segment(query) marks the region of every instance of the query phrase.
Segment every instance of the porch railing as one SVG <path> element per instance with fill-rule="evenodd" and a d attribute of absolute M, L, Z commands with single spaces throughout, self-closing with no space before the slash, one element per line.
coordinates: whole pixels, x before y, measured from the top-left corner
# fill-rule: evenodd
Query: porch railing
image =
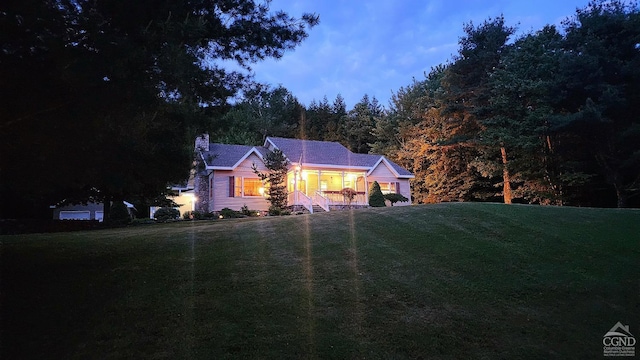
<path fill-rule="evenodd" d="M 330 211 L 330 202 L 328 198 L 324 197 L 320 191 L 316 191 L 314 195 L 313 196 L 313 202 L 318 205 L 327 212 Z"/>
<path fill-rule="evenodd" d="M 312 199 L 301 191 L 294 191 L 288 193 L 287 201 L 289 205 L 301 205 L 305 207 L 310 213 L 313 213 L 313 203 Z"/>
<path fill-rule="evenodd" d="M 349 205 L 349 201 L 345 197 L 340 191 L 321 191 L 317 192 L 324 198 L 327 199 L 330 205 Z M 350 205 L 367 205 L 368 203 L 365 192 L 358 192 L 351 202 Z"/>

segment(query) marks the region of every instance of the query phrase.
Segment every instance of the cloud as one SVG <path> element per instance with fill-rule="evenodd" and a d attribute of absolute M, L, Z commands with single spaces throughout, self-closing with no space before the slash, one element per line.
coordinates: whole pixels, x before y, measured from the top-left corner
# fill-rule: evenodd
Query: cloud
<path fill-rule="evenodd" d="M 331 101 L 340 93 L 350 108 L 366 94 L 376 97 L 382 104 L 386 104 L 392 92 L 411 83 L 413 78 L 419 79 L 433 67 L 449 61 L 457 51 L 459 38 L 463 35 L 463 24 L 471 22 L 477 25 L 489 18 L 504 14 L 507 25 L 516 25 L 519 21 L 521 33 L 540 29 L 547 23 L 559 24 L 559 20 L 572 14 L 576 7 L 583 7 L 588 0 L 575 1 L 539 0 L 535 2 L 516 2 L 504 0 L 461 0 L 456 2 L 439 0 L 425 2 L 418 0 L 374 0 L 366 2 L 342 0 L 326 0 L 319 3 L 301 0 L 275 0 L 271 3 L 272 9 L 282 9 L 294 16 L 299 16 L 305 12 L 314 12 L 320 15 L 320 24 L 311 30 L 308 38 L 294 51 L 288 52 L 279 61 L 267 60 L 253 66 L 257 79 L 274 85 L 281 84 L 294 94 L 302 103 L 309 104 L 313 99 L 320 100 L 325 96 Z"/>

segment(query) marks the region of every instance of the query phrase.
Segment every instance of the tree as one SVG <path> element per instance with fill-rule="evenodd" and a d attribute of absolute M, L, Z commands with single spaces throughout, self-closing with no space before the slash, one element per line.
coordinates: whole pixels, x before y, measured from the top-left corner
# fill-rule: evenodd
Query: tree
<path fill-rule="evenodd" d="M 377 121 L 382 117 L 383 111 L 376 98 L 369 99 L 368 95 L 365 94 L 361 100 L 342 119 L 340 129 L 344 135 L 346 142 L 346 146 L 352 151 L 356 153 L 368 153 L 370 149 L 370 144 L 376 142 L 373 134 L 373 130 L 376 126 Z"/>
<path fill-rule="evenodd" d="M 569 94 L 563 104 L 567 111 L 564 116 L 557 119 L 556 125 L 560 130 L 573 132 L 583 140 L 582 148 L 594 158 L 602 178 L 615 195 L 617 207 L 626 207 L 630 199 L 640 195 L 640 153 L 637 145 L 640 141 L 640 119 L 637 115 L 637 105 L 640 101 L 640 13 L 637 2 L 614 1 L 592 1 L 583 9 L 578 9 L 574 17 L 564 22 L 566 50 L 572 56 L 564 64 L 565 82 L 564 91 Z"/>
<path fill-rule="evenodd" d="M 529 202 L 562 204 L 562 187 L 555 164 L 554 140 L 550 124 L 551 118 L 557 110 L 558 86 L 560 64 L 563 58 L 562 37 L 553 26 L 547 26 L 542 30 L 533 34 L 528 34 L 517 40 L 502 57 L 500 63 L 493 72 L 489 81 L 491 97 L 487 106 L 488 116 L 481 121 L 483 126 L 482 139 L 485 144 L 500 144 L 500 156 L 493 156 L 488 152 L 481 167 L 488 177 L 500 172 L 509 177 L 512 199 L 519 198 Z M 505 160 L 508 148 L 510 159 Z"/>
<path fill-rule="evenodd" d="M 447 92 L 445 114 L 457 119 L 461 124 L 457 142 L 474 142 L 479 145 L 477 141 L 483 123 L 490 115 L 488 108 L 490 100 L 490 81 L 491 75 L 500 62 L 507 48 L 507 41 L 514 32 L 514 28 L 506 26 L 504 17 L 493 18 L 476 27 L 471 23 L 465 24 L 464 29 L 465 35 L 459 41 L 460 48 L 458 56 L 454 58 L 454 62 L 448 69 L 443 81 Z M 482 143 L 484 156 L 489 156 L 497 150 L 502 164 L 502 180 L 503 189 L 502 193 L 505 203 L 511 203 L 512 197 L 507 149 L 504 143 L 489 143 Z"/>
<path fill-rule="evenodd" d="M 305 14 L 298 20 L 281 11 L 271 12 L 267 3 L 259 4 L 250 0 L 231 0 L 223 3 L 211 0 L 157 2 L 148 0 L 130 2 L 74 0 L 51 0 L 39 2 L 7 2 L 0 13 L 0 82 L 3 86 L 0 102 L 0 153 L 13 155 L 0 158 L 2 207 L 0 217 L 16 212 L 15 203 L 44 208 L 62 198 L 78 196 L 97 189 L 105 204 L 144 192 L 151 196 L 163 191 L 168 182 L 177 182 L 187 177 L 191 161 L 192 139 L 205 128 L 207 118 L 218 116 L 228 108 L 227 101 L 252 79 L 240 71 L 228 71 L 220 65 L 220 60 L 236 62 L 241 68 L 250 70 L 250 64 L 268 57 L 280 57 L 285 51 L 295 48 L 307 35 L 307 30 L 319 22 L 315 15 Z M 31 216 L 30 209 L 22 209 L 22 216 Z M 25 175 L 24 163 L 34 170 Z M 46 175 L 33 177 L 34 171 Z M 105 206 L 105 220 L 110 209 Z"/>
<path fill-rule="evenodd" d="M 298 101 L 286 88 L 279 86 L 273 89 L 264 85 L 257 85 L 252 89 L 245 91 L 243 99 L 224 115 L 212 124 L 211 130 L 218 142 L 253 145 L 263 144 L 267 136 L 291 137 L 295 136 L 298 119 L 304 109 Z"/>
<path fill-rule="evenodd" d="M 266 155 L 264 161 L 265 166 L 269 171 L 265 173 L 260 172 L 255 164 L 252 166 L 253 170 L 263 182 L 267 182 L 268 186 L 268 199 L 271 204 L 269 211 L 269 213 L 273 215 L 278 214 L 287 206 L 288 197 L 286 180 L 289 162 L 280 149 L 275 149 Z"/>
<path fill-rule="evenodd" d="M 391 204 L 392 207 L 394 203 L 399 202 L 405 202 L 409 201 L 409 199 L 402 195 L 398 193 L 391 193 L 387 194 L 384 194 L 384 199 L 389 201 Z"/>
<path fill-rule="evenodd" d="M 376 181 L 374 181 L 370 189 L 369 194 L 369 206 L 374 207 L 386 207 L 384 195 L 382 193 L 379 183 Z"/>
<path fill-rule="evenodd" d="M 353 200 L 357 194 L 356 190 L 355 190 L 351 188 L 343 188 L 340 192 L 350 208 L 351 206 L 351 204 Z"/>

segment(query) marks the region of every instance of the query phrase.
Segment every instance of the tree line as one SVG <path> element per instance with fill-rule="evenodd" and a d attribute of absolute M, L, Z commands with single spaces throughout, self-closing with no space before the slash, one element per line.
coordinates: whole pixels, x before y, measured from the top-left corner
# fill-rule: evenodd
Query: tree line
<path fill-rule="evenodd" d="M 465 24 L 457 56 L 396 91 L 386 108 L 367 94 L 350 110 L 340 95 L 330 102 L 327 98 L 303 106 L 286 88 L 257 84 L 247 71 L 232 71 L 221 64 L 231 62 L 248 71 L 253 63 L 269 57 L 278 58 L 301 43 L 320 19 L 314 14 L 292 15 L 269 8 L 270 3 L 250 0 L 140 1 L 128 3 L 112 0 L 47 0 L 43 1 L 5 1 L 0 11 L 0 218 L 49 216 L 49 206 L 64 200 L 69 202 L 127 200 L 144 209 L 167 193 L 167 185 L 185 180 L 193 163 L 193 140 L 197 134 L 207 130 L 215 141 L 260 145 L 268 135 L 341 142 L 354 152 L 383 154 L 414 172 L 413 199 L 418 203 L 449 201 L 495 201 L 588 206 L 639 206 L 640 162 L 640 122 L 634 105 L 640 103 L 640 19 L 637 2 L 595 0 L 566 20 L 560 29 L 550 26 L 518 37 L 501 16 L 478 25 Z M 244 98 L 233 102 L 239 92 Z"/>
<path fill-rule="evenodd" d="M 325 98 L 303 107 L 284 87 L 263 88 L 247 97 L 209 127 L 214 137 L 223 142 L 260 144 L 267 135 L 341 142 L 354 152 L 383 154 L 412 171 L 416 176 L 412 185 L 414 201 L 418 203 L 457 201 L 494 201 L 560 205 L 617 207 L 640 206 L 640 119 L 636 108 L 640 101 L 640 14 L 637 3 L 618 1 L 593 1 L 562 22 L 561 30 L 549 24 L 543 29 L 515 37 L 516 29 L 506 24 L 502 16 L 487 20 L 478 25 L 465 23 L 457 54 L 448 62 L 435 67 L 421 80 L 414 80 L 394 93 L 386 109 L 377 100 L 366 95 L 349 111 L 340 95 L 331 103 Z"/>

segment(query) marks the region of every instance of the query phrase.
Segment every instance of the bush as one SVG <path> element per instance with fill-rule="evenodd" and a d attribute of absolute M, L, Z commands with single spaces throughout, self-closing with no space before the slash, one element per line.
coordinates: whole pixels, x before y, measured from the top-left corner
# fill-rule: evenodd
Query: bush
<path fill-rule="evenodd" d="M 386 207 L 384 195 L 382 193 L 379 183 L 376 181 L 374 181 L 369 192 L 369 206 L 374 207 Z"/>
<path fill-rule="evenodd" d="M 116 225 L 123 225 L 131 223 L 131 216 L 127 207 L 122 201 L 115 201 L 112 205 L 110 210 L 109 219 L 109 223 Z"/>
<path fill-rule="evenodd" d="M 400 194 L 396 193 L 388 193 L 390 194 L 385 194 L 384 197 L 386 200 L 390 201 L 391 205 L 392 207 L 394 203 L 399 202 L 404 202 L 408 201 L 408 198 Z"/>
<path fill-rule="evenodd" d="M 154 218 L 158 221 L 165 222 L 170 220 L 174 220 L 179 218 L 180 214 L 179 210 L 174 208 L 166 207 L 165 207 L 158 209 L 154 214 Z"/>
<path fill-rule="evenodd" d="M 224 218 L 237 218 L 242 216 L 242 214 L 229 208 L 224 208 L 218 213 Z"/>
<path fill-rule="evenodd" d="M 254 217 L 258 216 L 259 212 L 256 210 L 250 210 L 247 205 L 244 205 L 241 209 L 241 213 L 246 216 Z"/>
<path fill-rule="evenodd" d="M 183 215 L 183 219 L 186 220 L 201 220 L 205 218 L 205 214 L 202 213 L 198 211 L 186 211 Z"/>
<path fill-rule="evenodd" d="M 277 206 L 271 205 L 269 208 L 268 213 L 269 215 L 274 216 L 280 216 L 291 215 L 291 212 L 287 209 L 283 209 Z"/>

